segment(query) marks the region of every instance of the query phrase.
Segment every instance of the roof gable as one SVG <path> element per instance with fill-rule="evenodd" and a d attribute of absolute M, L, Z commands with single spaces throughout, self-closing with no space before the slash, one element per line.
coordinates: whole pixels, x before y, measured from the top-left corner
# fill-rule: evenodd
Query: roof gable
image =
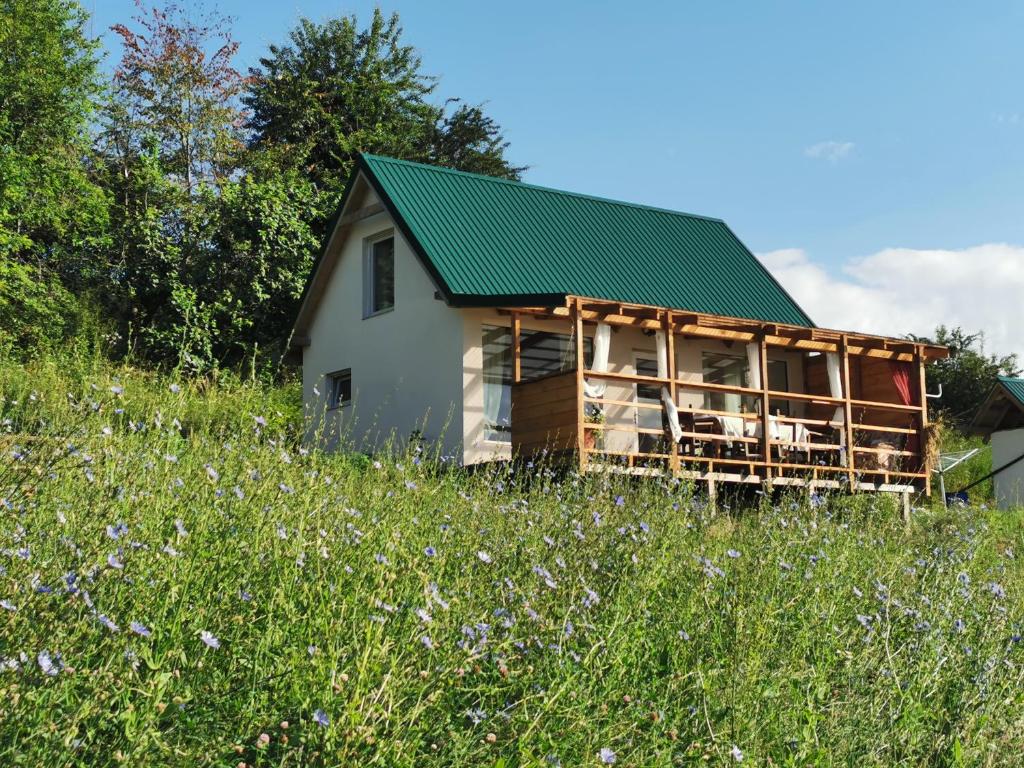
<path fill-rule="evenodd" d="M 721 220 L 583 195 L 422 164 L 363 154 L 360 163 L 453 305 L 536 303 L 537 298 L 556 300 L 569 294 L 764 321 L 810 326 L 811 320 Z"/>
<path fill-rule="evenodd" d="M 991 391 L 976 413 L 971 425 L 972 430 L 987 436 L 996 431 L 1018 428 L 1024 426 L 1024 379 L 1019 378 L 999 376 Z"/>

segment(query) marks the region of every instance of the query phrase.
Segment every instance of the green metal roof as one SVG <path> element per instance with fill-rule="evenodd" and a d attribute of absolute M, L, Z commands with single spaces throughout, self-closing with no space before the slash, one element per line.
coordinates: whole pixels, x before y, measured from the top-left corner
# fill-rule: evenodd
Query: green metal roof
<path fill-rule="evenodd" d="M 811 327 L 810 319 L 722 220 L 589 196 L 384 157 L 363 154 L 359 164 L 378 189 L 388 210 L 453 305 L 520 304 L 557 301 L 568 294 Z"/>
<path fill-rule="evenodd" d="M 1015 399 L 1020 407 L 1024 408 L 1024 379 L 1018 378 L 999 376 L 998 381 L 1012 398 Z"/>

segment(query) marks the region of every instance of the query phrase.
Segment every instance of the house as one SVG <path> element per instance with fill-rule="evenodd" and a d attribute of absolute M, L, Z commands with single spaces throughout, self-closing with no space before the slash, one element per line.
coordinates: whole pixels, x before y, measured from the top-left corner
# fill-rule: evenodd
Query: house
<path fill-rule="evenodd" d="M 359 449 L 376 450 L 391 440 L 423 439 L 464 465 L 513 457 L 576 462 L 582 471 L 669 472 L 714 484 L 719 481 L 903 491 L 930 488 L 922 460 L 928 416 L 922 387 L 925 361 L 946 355 L 946 349 L 910 341 L 818 328 L 722 220 L 583 195 L 372 155 L 360 156 L 329 237 L 306 288 L 290 342 L 302 355 L 304 397 L 309 419 L 308 440 L 334 446 L 342 435 Z"/>
<path fill-rule="evenodd" d="M 972 431 L 984 435 L 991 445 L 994 492 L 999 509 L 1008 509 L 1024 507 L 1024 378 L 999 377 L 991 391 L 976 413 L 971 426 Z"/>

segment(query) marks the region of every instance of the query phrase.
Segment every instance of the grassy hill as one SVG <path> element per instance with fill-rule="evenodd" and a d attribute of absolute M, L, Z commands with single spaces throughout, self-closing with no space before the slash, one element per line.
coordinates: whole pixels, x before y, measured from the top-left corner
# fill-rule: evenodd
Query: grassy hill
<path fill-rule="evenodd" d="M 919 509 L 908 532 L 891 501 L 879 496 L 758 498 L 753 504 L 711 511 L 684 483 L 490 473 L 468 474 L 416 452 L 391 458 L 307 453 L 295 443 L 300 410 L 294 388 L 268 390 L 238 382 L 189 384 L 91 361 L 53 359 L 26 366 L 0 363 L 0 765 L 400 766 L 640 765 L 1017 765 L 1024 750 L 1023 529 L 1018 516 L 973 509 L 947 513 Z"/>

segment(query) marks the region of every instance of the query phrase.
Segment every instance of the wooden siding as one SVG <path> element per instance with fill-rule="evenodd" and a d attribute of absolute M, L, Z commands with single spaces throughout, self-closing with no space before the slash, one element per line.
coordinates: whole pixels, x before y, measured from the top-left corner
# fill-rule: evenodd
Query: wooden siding
<path fill-rule="evenodd" d="M 513 454 L 525 457 L 537 456 L 546 450 L 550 452 L 575 451 L 577 447 L 577 391 L 576 372 L 574 370 L 514 384 L 511 388 L 511 431 Z"/>

